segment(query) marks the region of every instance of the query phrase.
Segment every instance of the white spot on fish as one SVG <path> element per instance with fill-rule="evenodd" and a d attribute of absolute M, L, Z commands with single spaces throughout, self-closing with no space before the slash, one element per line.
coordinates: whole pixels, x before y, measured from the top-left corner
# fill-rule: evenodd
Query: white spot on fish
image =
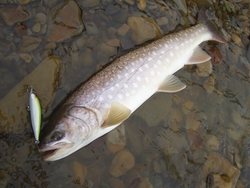
<path fill-rule="evenodd" d="M 153 50 L 153 55 L 156 56 L 158 54 L 154 51 Z"/>
<path fill-rule="evenodd" d="M 143 58 L 139 58 L 139 59 L 142 63 L 143 59 Z"/>
<path fill-rule="evenodd" d="M 141 77 L 138 76 L 136 77 L 137 81 L 141 81 Z"/>
<path fill-rule="evenodd" d="M 120 94 L 118 94 L 118 98 L 121 99 L 124 97 Z"/>
<path fill-rule="evenodd" d="M 124 84 L 124 88 L 128 88 L 128 85 L 126 84 Z"/>
<path fill-rule="evenodd" d="M 149 80 L 148 77 L 145 77 L 145 80 L 148 84 Z"/>
<path fill-rule="evenodd" d="M 110 99 L 113 99 L 113 96 L 112 95 L 108 95 L 109 100 Z"/>
<path fill-rule="evenodd" d="M 99 101 L 103 101 L 105 99 L 103 97 L 99 97 Z"/>
<path fill-rule="evenodd" d="M 168 44 L 164 44 L 166 45 L 164 46 L 168 48 L 170 46 Z"/>
<path fill-rule="evenodd" d="M 162 51 L 159 52 L 162 54 L 164 54 L 166 52 L 162 50 Z"/>
<path fill-rule="evenodd" d="M 161 65 L 161 61 L 159 60 L 157 60 L 157 62 L 160 66 Z"/>
<path fill-rule="evenodd" d="M 128 93 L 124 94 L 128 97 L 131 95 Z"/>
<path fill-rule="evenodd" d="M 150 73 L 152 75 L 154 75 L 155 73 L 152 69 Z"/>
<path fill-rule="evenodd" d="M 136 88 L 139 86 L 135 83 L 133 83 L 133 86 Z"/>
<path fill-rule="evenodd" d="M 151 61 L 153 59 L 150 57 L 149 56 L 148 61 Z"/>
<path fill-rule="evenodd" d="M 170 56 L 173 57 L 174 55 L 173 51 L 172 53 L 171 51 Z"/>
<path fill-rule="evenodd" d="M 139 70 L 141 72 L 144 70 L 140 67 Z"/>
<path fill-rule="evenodd" d="M 179 46 L 176 46 L 175 49 L 178 50 L 179 48 Z"/>
<path fill-rule="evenodd" d="M 112 90 L 110 91 L 114 91 L 114 87 L 109 88 Z"/>
<path fill-rule="evenodd" d="M 114 85 L 119 88 L 120 85 L 117 83 Z"/>
<path fill-rule="evenodd" d="M 149 66 L 147 63 L 145 66 L 148 70 Z"/>
<path fill-rule="evenodd" d="M 130 74 L 127 73 L 125 73 L 125 77 L 126 77 Z"/>

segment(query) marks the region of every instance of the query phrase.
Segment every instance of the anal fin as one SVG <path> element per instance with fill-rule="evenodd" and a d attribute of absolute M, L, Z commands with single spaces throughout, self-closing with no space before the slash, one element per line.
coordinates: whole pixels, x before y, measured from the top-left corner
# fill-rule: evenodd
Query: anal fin
<path fill-rule="evenodd" d="M 180 91 L 184 89 L 185 89 L 186 85 L 179 80 L 176 76 L 172 75 L 171 75 L 167 77 L 161 85 L 158 90 L 158 92 L 167 92 L 171 93 Z"/>
<path fill-rule="evenodd" d="M 127 119 L 130 116 L 131 112 L 132 111 L 125 106 L 119 103 L 115 102 L 111 104 L 111 107 L 109 111 L 106 119 L 103 125 L 101 126 L 104 127 L 113 126 L 121 123 Z"/>
<path fill-rule="evenodd" d="M 211 59 L 211 57 L 203 50 L 198 46 L 194 51 L 191 57 L 186 64 L 189 65 L 202 63 L 207 61 Z"/>

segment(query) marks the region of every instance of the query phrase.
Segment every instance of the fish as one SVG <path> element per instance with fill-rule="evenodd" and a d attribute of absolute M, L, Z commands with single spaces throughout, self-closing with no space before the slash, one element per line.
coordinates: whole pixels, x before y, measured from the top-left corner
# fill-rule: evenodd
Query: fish
<path fill-rule="evenodd" d="M 44 153 L 43 159 L 46 161 L 55 161 L 66 157 L 100 137 L 114 129 L 124 121 L 140 106 L 156 92 L 174 93 L 183 90 L 186 86 L 173 74 L 182 68 L 186 65 L 198 64 L 208 61 L 211 57 L 199 47 L 200 43 L 210 40 L 225 43 L 226 41 L 210 20 L 206 20 L 201 23 L 181 31 L 167 35 L 145 46 L 134 50 L 118 58 L 113 62 L 93 76 L 76 90 L 72 94 L 53 115 L 53 119 L 45 126 L 42 132 L 42 137 L 39 146 L 40 151 Z"/>
<path fill-rule="evenodd" d="M 39 144 L 39 139 L 41 127 L 41 106 L 40 101 L 38 97 L 34 91 L 33 88 L 33 86 L 29 86 L 29 107 L 31 122 L 32 127 L 34 134 L 35 140 L 35 144 Z"/>

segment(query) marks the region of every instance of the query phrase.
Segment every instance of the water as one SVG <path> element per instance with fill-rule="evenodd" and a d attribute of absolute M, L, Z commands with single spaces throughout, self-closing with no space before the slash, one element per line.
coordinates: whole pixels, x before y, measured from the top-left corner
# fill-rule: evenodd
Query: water
<path fill-rule="evenodd" d="M 1 34 L 0 71 L 1 89 L 0 160 L 0 187 L 151 187 L 213 187 L 215 179 L 219 181 L 221 187 L 232 186 L 237 182 L 237 187 L 248 187 L 250 171 L 250 139 L 249 88 L 249 73 L 250 67 L 246 47 L 249 43 L 249 29 L 249 20 L 246 16 L 249 12 L 249 4 L 245 1 L 233 2 L 225 1 L 226 5 L 207 1 L 196 3 L 192 1 L 188 2 L 189 17 L 185 16 L 173 2 L 153 1 L 148 1 L 144 10 L 140 11 L 135 4 L 129 1 L 125 2 L 91 1 L 97 5 L 89 8 L 89 4 L 82 2 L 77 2 L 82 11 L 82 16 L 87 30 L 62 42 L 50 43 L 48 39 L 48 30 L 42 31 L 46 24 L 49 29 L 49 21 L 60 1 L 48 1 L 38 2 L 34 1 L 21 6 L 29 15 L 28 19 L 10 26 L 6 25 L 4 19 L 0 20 L 2 29 Z M 149 16 L 159 24 L 161 30 L 165 34 L 183 29 L 194 23 L 198 9 L 196 5 L 205 6 L 216 12 L 215 16 L 211 14 L 219 28 L 228 33 L 229 42 L 225 44 L 210 42 L 200 45 L 215 57 L 223 56 L 221 61 L 213 61 L 214 66 L 211 74 L 203 77 L 197 75 L 197 66 L 188 66 L 174 74 L 187 84 L 187 89 L 174 94 L 158 93 L 142 105 L 124 124 L 126 143 L 125 150 L 132 154 L 135 162 L 133 168 L 117 178 L 110 174 L 112 161 L 118 152 L 113 153 L 108 143 L 106 135 L 66 158 L 55 162 L 44 162 L 35 144 L 28 114 L 25 109 L 28 102 L 28 95 L 24 85 L 31 82 L 37 91 L 42 103 L 44 124 L 54 108 L 78 85 L 117 56 L 126 53 L 126 49 L 134 46 L 135 42 L 131 38 L 132 32 L 121 26 L 125 23 L 128 16 Z M 21 41 L 31 41 L 34 49 L 28 49 Z M 47 17 L 44 24 L 43 16 L 37 19 L 37 13 L 44 13 Z M 80 22 L 66 22 L 79 29 Z M 23 38 L 23 34 L 35 37 L 37 39 Z M 70 4 L 72 9 L 77 13 L 77 6 Z M 40 23 L 41 29 L 37 32 L 36 23 Z M 143 10 L 143 0 L 140 6 Z M 60 61 L 60 67 L 55 63 Z M 8 7 L 8 3 L 1 6 Z M 54 59 L 47 59 L 52 55 Z M 110 39 L 119 39 L 114 42 Z M 120 46 L 119 41 L 123 48 L 115 46 Z M 241 41 L 237 38 L 240 35 Z"/>

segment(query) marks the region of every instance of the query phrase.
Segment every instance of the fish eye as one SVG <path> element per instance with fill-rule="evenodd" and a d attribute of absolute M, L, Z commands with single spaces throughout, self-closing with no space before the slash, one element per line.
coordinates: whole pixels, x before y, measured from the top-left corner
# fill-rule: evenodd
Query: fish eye
<path fill-rule="evenodd" d="M 56 131 L 52 134 L 51 138 L 53 141 L 57 141 L 61 140 L 64 136 L 64 134 L 62 132 Z"/>

